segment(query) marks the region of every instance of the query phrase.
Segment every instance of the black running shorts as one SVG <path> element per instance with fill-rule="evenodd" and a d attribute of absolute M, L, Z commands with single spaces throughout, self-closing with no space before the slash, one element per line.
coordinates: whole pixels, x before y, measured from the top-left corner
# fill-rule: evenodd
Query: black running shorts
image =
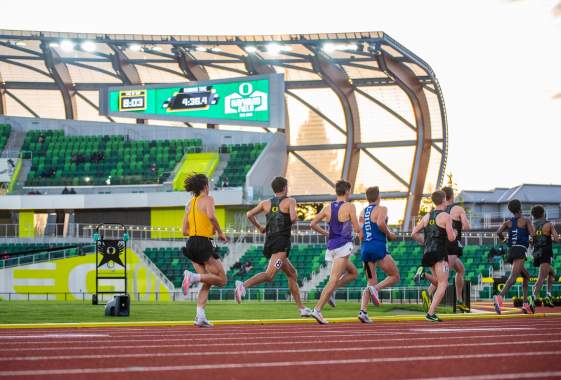
<path fill-rule="evenodd" d="M 444 252 L 425 252 L 422 258 L 422 266 L 427 267 L 431 267 L 437 263 L 443 261 L 447 261 L 447 254 Z"/>
<path fill-rule="evenodd" d="M 553 253 L 551 248 L 543 248 L 538 251 L 534 251 L 533 256 L 534 256 L 533 261 L 533 266 L 536 267 L 540 267 L 542 263 L 543 264 L 551 264 L 553 259 Z"/>
<path fill-rule="evenodd" d="M 463 248 L 460 243 L 456 240 L 455 241 L 447 243 L 447 254 L 450 255 L 458 256 L 459 259 L 462 256 L 463 252 Z"/>
<path fill-rule="evenodd" d="M 286 253 L 288 258 L 288 256 L 291 248 L 291 244 L 290 237 L 282 236 L 275 236 L 271 237 L 267 237 L 264 244 L 263 255 L 268 259 L 274 254 L 284 252 Z"/>
<path fill-rule="evenodd" d="M 214 242 L 211 238 L 199 236 L 192 236 L 187 240 L 186 245 L 183 249 L 183 253 L 187 258 L 196 263 L 200 265 L 204 265 L 211 257 L 218 259 L 220 258 L 216 251 L 216 247 Z"/>
<path fill-rule="evenodd" d="M 512 264 L 515 260 L 522 259 L 526 260 L 526 256 L 527 248 L 524 246 L 516 245 L 509 247 L 509 248 L 507 256 L 506 263 Z"/>

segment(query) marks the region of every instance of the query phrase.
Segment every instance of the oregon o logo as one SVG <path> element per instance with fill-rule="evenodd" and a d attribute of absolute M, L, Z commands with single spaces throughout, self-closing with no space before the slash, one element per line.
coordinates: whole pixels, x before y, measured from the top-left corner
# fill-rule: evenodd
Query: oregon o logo
<path fill-rule="evenodd" d="M 500 292 L 501 291 L 505 288 L 505 283 L 500 283 L 501 284 L 498 284 L 497 288 Z"/>
<path fill-rule="evenodd" d="M 109 246 L 111 247 L 107 247 L 107 251 L 106 251 L 109 255 L 113 255 L 117 252 L 116 251 L 115 247 Z"/>
<path fill-rule="evenodd" d="M 279 211 L 279 208 L 275 206 L 273 207 L 272 208 L 272 212 L 276 213 L 277 212 Z"/>
<path fill-rule="evenodd" d="M 247 96 L 253 92 L 252 84 L 250 83 L 242 83 L 239 87 L 239 93 L 244 96 Z"/>

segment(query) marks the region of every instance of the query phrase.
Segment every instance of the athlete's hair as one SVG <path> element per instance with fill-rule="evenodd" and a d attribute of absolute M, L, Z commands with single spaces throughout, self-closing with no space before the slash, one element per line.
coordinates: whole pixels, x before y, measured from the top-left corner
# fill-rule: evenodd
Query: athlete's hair
<path fill-rule="evenodd" d="M 279 177 L 275 177 L 271 183 L 272 190 L 276 193 L 280 193 L 284 191 L 287 186 L 288 182 L 287 182 L 286 178 L 278 176 Z"/>
<path fill-rule="evenodd" d="M 366 193 L 366 197 L 369 203 L 373 203 L 374 202 L 378 199 L 379 195 L 379 188 L 378 186 L 375 186 L 367 188 Z"/>
<path fill-rule="evenodd" d="M 346 194 L 346 192 L 350 190 L 351 188 L 351 184 L 348 182 L 344 180 L 338 180 L 335 185 L 336 195 L 338 196 L 342 196 Z"/>
<path fill-rule="evenodd" d="M 431 199 L 433 203 L 437 206 L 441 205 L 444 201 L 446 197 L 446 195 L 443 191 L 439 190 L 434 192 L 431 194 Z"/>
<path fill-rule="evenodd" d="M 454 198 L 454 191 L 451 187 L 447 186 L 440 189 L 445 193 L 446 197 L 446 200 L 449 201 L 453 200 Z"/>
<path fill-rule="evenodd" d="M 196 196 L 200 194 L 209 183 L 207 176 L 203 174 L 192 173 L 185 178 L 184 185 L 186 191 L 191 193 Z"/>
<path fill-rule="evenodd" d="M 512 199 L 514 200 L 509 201 L 507 206 L 509 211 L 513 214 L 516 214 L 521 212 L 521 204 L 520 200 L 516 199 Z"/>
<path fill-rule="evenodd" d="M 539 204 L 532 207 L 531 212 L 532 216 L 537 219 L 543 218 L 545 214 L 545 210 L 543 206 Z"/>

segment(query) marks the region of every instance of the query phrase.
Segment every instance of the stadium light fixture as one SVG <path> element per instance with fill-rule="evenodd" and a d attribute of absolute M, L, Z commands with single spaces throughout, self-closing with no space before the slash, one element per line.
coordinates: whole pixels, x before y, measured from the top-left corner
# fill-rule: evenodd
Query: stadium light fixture
<path fill-rule="evenodd" d="M 62 42 L 61 40 L 60 47 L 61 49 L 66 52 L 69 52 L 73 50 L 75 45 L 73 41 L 69 40 L 63 40 Z"/>
<path fill-rule="evenodd" d="M 16 41 L 14 44 L 17 46 L 26 46 L 27 44 L 23 41 Z"/>
<path fill-rule="evenodd" d="M 255 46 L 251 45 L 245 47 L 245 51 L 249 53 L 253 53 L 257 52 L 257 48 Z"/>
<path fill-rule="evenodd" d="M 94 42 L 88 40 L 83 42 L 82 42 L 80 46 L 83 51 L 89 52 L 93 52 L 96 50 L 96 46 Z"/>
<path fill-rule="evenodd" d="M 85 177 L 84 180 L 86 183 L 89 183 L 91 179 L 90 177 Z"/>
<path fill-rule="evenodd" d="M 142 51 L 142 49 L 141 45 L 134 43 L 132 45 L 131 43 L 128 47 L 129 50 L 136 52 Z"/>
<path fill-rule="evenodd" d="M 207 48 L 203 46 L 196 46 L 195 50 L 201 52 L 206 52 L 207 50 Z"/>
<path fill-rule="evenodd" d="M 328 42 L 323 45 L 322 49 L 327 53 L 331 53 L 335 51 L 353 51 L 358 49 L 358 45 L 355 43 L 345 43 L 347 44 L 340 43 L 336 44 L 334 43 Z"/>
<path fill-rule="evenodd" d="M 50 44 L 49 42 L 49 47 L 54 47 L 52 48 L 56 47 L 59 47 L 59 44 L 55 42 L 51 42 Z"/>
<path fill-rule="evenodd" d="M 324 52 L 330 53 L 336 50 L 335 44 L 329 42 L 324 44 L 322 48 Z"/>
<path fill-rule="evenodd" d="M 286 45 L 282 45 L 274 43 L 272 43 L 267 45 L 267 51 L 270 53 L 275 55 L 280 53 L 282 52 L 291 51 L 292 49 L 292 47 Z"/>
<path fill-rule="evenodd" d="M 151 50 L 156 51 L 162 51 L 162 47 L 160 46 L 153 46 L 151 49 Z"/>
<path fill-rule="evenodd" d="M 218 47 L 214 47 L 210 50 L 213 52 L 223 52 L 221 51 L 223 50 Z"/>

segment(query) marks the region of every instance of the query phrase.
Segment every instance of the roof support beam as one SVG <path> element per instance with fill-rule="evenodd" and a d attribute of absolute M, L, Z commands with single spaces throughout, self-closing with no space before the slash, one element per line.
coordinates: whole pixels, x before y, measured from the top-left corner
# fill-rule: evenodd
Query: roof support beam
<path fill-rule="evenodd" d="M 0 115 L 6 115 L 7 113 L 6 98 L 6 88 L 4 80 L 2 79 L 2 75 L 0 71 Z"/>
<path fill-rule="evenodd" d="M 51 48 L 47 42 L 42 41 L 40 45 L 42 51 L 45 64 L 62 95 L 65 111 L 65 119 L 77 119 L 76 89 L 67 66 L 62 60 L 59 54 L 55 50 Z"/>
<path fill-rule="evenodd" d="M 408 232 L 411 228 L 419 211 L 420 203 L 422 197 L 429 165 L 432 141 L 429 109 L 428 104 L 423 88 L 423 83 L 418 79 L 413 71 L 402 63 L 396 61 L 388 54 L 381 51 L 378 55 L 379 66 L 385 71 L 387 75 L 393 78 L 397 84 L 407 95 L 411 103 L 414 112 L 417 137 L 413 164 L 409 184 L 409 194 L 406 204 L 403 229 Z"/>
<path fill-rule="evenodd" d="M 291 154 L 301 162 L 315 174 L 323 180 L 332 187 L 335 188 L 335 184 L 326 176 L 314 166 L 301 156 L 295 152 L 291 152 Z"/>
<path fill-rule="evenodd" d="M 114 69 L 118 76 L 124 84 L 129 85 L 143 85 L 142 81 L 137 69 L 134 65 L 130 63 L 128 58 L 123 52 L 121 47 L 116 45 L 112 43 L 107 44 L 114 53 L 111 57 L 111 62 Z M 144 124 L 146 120 L 140 119 L 136 119 L 137 124 Z"/>
<path fill-rule="evenodd" d="M 346 72 L 332 62 L 329 57 L 317 48 L 312 47 L 308 47 L 314 54 L 311 58 L 313 68 L 336 94 L 340 100 L 344 113 L 346 125 L 346 135 L 347 139 L 342 174 L 342 178 L 348 181 L 354 186 L 358 170 L 360 149 L 356 146 L 360 141 L 360 125 L 358 105 L 354 92 L 354 88 Z"/>

